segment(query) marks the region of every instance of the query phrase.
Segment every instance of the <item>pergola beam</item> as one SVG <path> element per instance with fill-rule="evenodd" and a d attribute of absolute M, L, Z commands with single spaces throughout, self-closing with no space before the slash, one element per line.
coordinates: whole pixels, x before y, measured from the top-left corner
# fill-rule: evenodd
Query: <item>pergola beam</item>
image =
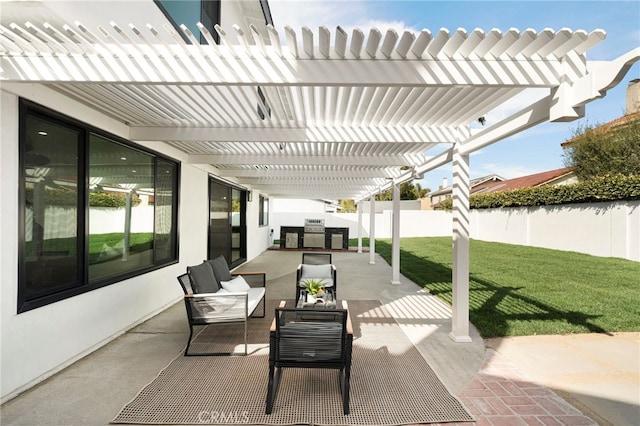
<path fill-rule="evenodd" d="M 423 157 L 415 155 L 342 155 L 338 156 L 324 155 L 289 155 L 233 154 L 193 154 L 188 157 L 189 164 L 197 164 L 254 165 L 302 165 L 315 166 L 322 165 L 333 166 L 337 165 L 346 166 L 376 166 L 380 167 L 397 166 L 412 166 L 422 163 Z"/>
<path fill-rule="evenodd" d="M 444 126 L 422 127 L 398 127 L 388 126 L 383 128 L 354 126 L 337 127 L 329 126 L 309 126 L 305 128 L 295 127 L 287 128 L 259 127 L 218 127 L 178 126 L 130 126 L 130 136 L 131 140 L 142 141 L 180 141 L 187 142 L 191 141 L 226 142 L 373 142 L 390 143 L 405 142 L 434 143 L 449 142 L 455 138 L 455 131 L 450 127 Z"/>
<path fill-rule="evenodd" d="M 316 176 L 328 179 L 339 179 L 352 178 L 358 180 L 372 178 L 393 178 L 398 175 L 397 169 L 391 167 L 384 169 L 377 168 L 340 166 L 339 168 L 328 166 L 319 166 L 313 170 L 305 172 L 310 176 Z M 301 171 L 294 168 L 288 169 L 278 168 L 283 166 L 277 166 L 269 167 L 259 166 L 251 169 L 239 168 L 231 168 L 219 169 L 217 174 L 222 177 L 236 177 L 240 179 L 265 178 L 271 179 L 276 178 L 300 178 Z"/>
<path fill-rule="evenodd" d="M 0 57 L 0 67 L 4 70 L 2 80 L 8 82 L 23 82 L 26 73 L 30 82 L 48 83 L 63 82 L 75 84 L 104 82 L 152 85 L 156 84 L 225 86 L 248 85 L 271 86 L 283 85 L 302 86 L 316 86 L 389 87 L 406 86 L 417 87 L 463 85 L 482 87 L 552 87 L 560 84 L 564 66 L 561 61 L 551 58 L 529 63 L 524 67 L 513 66 L 513 60 L 491 59 L 443 59 L 413 60 L 405 59 L 376 61 L 377 72 L 372 74 L 369 61 L 357 59 L 320 59 L 316 60 L 270 57 L 270 62 L 253 58 L 241 58 L 230 60 L 212 53 L 206 62 L 209 72 L 190 73 L 184 64 L 179 66 L 185 70 L 180 74 L 173 72 L 158 73 L 160 69 L 172 70 L 178 62 L 165 60 L 165 56 L 171 56 L 171 51 L 161 55 L 135 56 L 145 66 L 133 67 L 139 72 L 133 73 L 127 72 L 126 56 L 118 55 L 107 56 L 101 52 L 99 57 L 71 55 L 42 57 L 38 56 L 4 55 Z M 113 74 L 105 76 L 98 72 L 87 73 L 82 70 L 100 68 L 111 69 Z M 240 73 L 229 73 L 227 69 L 236 67 L 235 61 L 248 72 Z M 187 51 L 193 50 L 194 46 L 183 46 Z M 122 46 L 128 50 L 132 46 Z M 121 65 L 115 69 L 114 64 Z M 202 49 L 208 46 L 197 46 Z"/>
<path fill-rule="evenodd" d="M 548 120 L 550 104 L 553 96 L 549 95 L 541 99 L 529 106 L 498 123 L 468 138 L 461 143 L 460 154 L 468 154 L 534 126 Z"/>
<path fill-rule="evenodd" d="M 572 83 L 566 81 L 561 83 L 554 91 L 550 109 L 550 120 L 556 122 L 567 122 L 583 117 L 585 113 L 585 104 L 596 99 L 604 96 L 608 90 L 620 83 L 633 64 L 640 60 L 640 48 L 636 48 L 612 61 L 590 61 L 585 66 L 588 72 L 583 77 Z"/>

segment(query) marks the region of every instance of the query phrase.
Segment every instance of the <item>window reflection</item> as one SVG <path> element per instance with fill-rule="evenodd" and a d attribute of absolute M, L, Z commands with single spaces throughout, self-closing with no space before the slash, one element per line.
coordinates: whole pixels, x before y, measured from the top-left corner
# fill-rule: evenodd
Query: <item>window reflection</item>
<path fill-rule="evenodd" d="M 232 189 L 231 218 L 231 225 L 232 229 L 231 240 L 231 262 L 237 261 L 241 256 L 241 198 L 243 193 L 237 189 Z"/>
<path fill-rule="evenodd" d="M 79 285 L 78 268 L 79 251 L 77 221 L 79 198 L 77 184 L 79 177 L 77 162 L 79 151 L 80 132 L 76 129 L 58 124 L 29 114 L 26 118 L 26 142 L 23 146 L 23 175 L 25 186 L 24 236 L 25 240 L 24 289 L 26 298 L 46 295 L 59 290 L 73 287 Z"/>
<path fill-rule="evenodd" d="M 177 208 L 177 182 L 175 178 L 177 175 L 177 167 L 176 163 L 165 161 L 158 158 L 156 172 L 156 180 L 154 201 L 155 209 L 155 236 L 154 240 L 155 252 L 155 262 L 163 261 L 177 258 L 177 243 L 176 218 L 174 213 Z"/>
<path fill-rule="evenodd" d="M 154 158 L 150 155 L 121 145 L 93 133 L 90 138 L 89 156 L 90 170 L 89 217 L 89 281 L 119 274 L 153 264 L 154 222 L 154 204 L 155 200 L 154 179 Z"/>

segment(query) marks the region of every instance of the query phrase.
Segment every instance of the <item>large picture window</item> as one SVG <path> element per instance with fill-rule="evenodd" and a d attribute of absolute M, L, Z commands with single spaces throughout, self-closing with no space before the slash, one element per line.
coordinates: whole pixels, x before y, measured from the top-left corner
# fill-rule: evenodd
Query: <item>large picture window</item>
<path fill-rule="evenodd" d="M 177 195 L 179 168 L 178 163 L 113 136 L 29 102 L 21 99 L 20 122 L 20 242 L 18 308 L 20 312 L 48 304 L 152 270 L 177 261 Z"/>

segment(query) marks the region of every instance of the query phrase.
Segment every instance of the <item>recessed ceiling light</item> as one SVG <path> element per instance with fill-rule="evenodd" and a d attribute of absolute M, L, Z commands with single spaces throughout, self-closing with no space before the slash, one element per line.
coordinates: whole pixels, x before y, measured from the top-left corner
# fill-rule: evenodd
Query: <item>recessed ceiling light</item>
<path fill-rule="evenodd" d="M 42 136 L 47 136 L 48 134 L 47 132 L 43 131 L 39 131 L 38 134 Z"/>
<path fill-rule="evenodd" d="M 128 159 L 126 157 L 122 157 L 120 158 L 122 161 L 126 161 Z"/>

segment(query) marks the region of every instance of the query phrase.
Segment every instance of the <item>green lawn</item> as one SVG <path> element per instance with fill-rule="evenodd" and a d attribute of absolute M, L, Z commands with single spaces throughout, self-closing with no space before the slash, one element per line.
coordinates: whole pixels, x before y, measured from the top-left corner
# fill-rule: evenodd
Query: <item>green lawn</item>
<path fill-rule="evenodd" d="M 604 258 L 571 252 L 472 240 L 470 244 L 470 319 L 484 337 L 597 332 L 640 331 L 640 263 L 614 258 Z M 451 283 L 452 241 L 450 237 L 402 238 L 401 243 L 401 273 L 447 302 L 451 303 Z M 376 251 L 389 262 L 391 257 L 390 240 L 376 240 Z"/>

